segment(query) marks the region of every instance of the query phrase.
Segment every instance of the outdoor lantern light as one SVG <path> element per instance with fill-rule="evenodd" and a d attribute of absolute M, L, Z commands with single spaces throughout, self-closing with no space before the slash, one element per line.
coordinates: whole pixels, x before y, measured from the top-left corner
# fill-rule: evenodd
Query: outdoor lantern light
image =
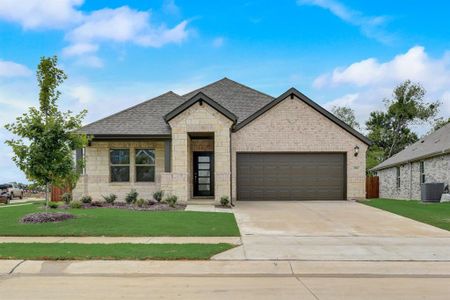
<path fill-rule="evenodd" d="M 354 148 L 354 155 L 355 157 L 358 156 L 359 152 L 359 147 L 357 144 Z"/>

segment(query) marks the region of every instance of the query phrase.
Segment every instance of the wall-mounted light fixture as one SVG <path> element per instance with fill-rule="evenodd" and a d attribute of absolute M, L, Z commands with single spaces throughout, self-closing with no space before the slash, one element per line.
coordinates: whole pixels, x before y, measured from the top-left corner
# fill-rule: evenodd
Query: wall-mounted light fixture
<path fill-rule="evenodd" d="M 354 148 L 354 155 L 355 157 L 358 156 L 359 152 L 359 147 L 357 144 Z"/>

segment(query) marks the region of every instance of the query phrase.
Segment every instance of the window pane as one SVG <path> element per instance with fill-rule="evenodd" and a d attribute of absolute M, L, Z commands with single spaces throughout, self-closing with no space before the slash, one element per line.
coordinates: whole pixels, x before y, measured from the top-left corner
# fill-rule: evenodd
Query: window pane
<path fill-rule="evenodd" d="M 198 165 L 198 169 L 209 170 L 210 168 L 210 164 L 208 163 L 199 163 Z"/>
<path fill-rule="evenodd" d="M 203 183 L 209 184 L 210 182 L 210 178 L 204 178 L 200 177 L 199 179 L 198 177 L 198 182 L 201 184 L 205 184 Z"/>
<path fill-rule="evenodd" d="M 136 166 L 136 181 L 141 182 L 153 182 L 155 177 L 155 167 L 153 166 Z"/>
<path fill-rule="evenodd" d="M 129 164 L 129 149 L 111 149 L 110 152 L 110 158 L 111 164 Z"/>
<path fill-rule="evenodd" d="M 114 182 L 128 182 L 129 180 L 129 167 L 127 166 L 112 166 L 111 169 L 111 181 Z"/>
<path fill-rule="evenodd" d="M 199 156 L 198 158 L 198 162 L 208 162 L 210 161 L 210 157 L 208 156 Z"/>
<path fill-rule="evenodd" d="M 210 185 L 199 185 L 198 188 L 199 191 L 209 191 L 210 189 Z"/>
<path fill-rule="evenodd" d="M 136 149 L 136 164 L 144 164 L 151 165 L 155 164 L 155 158 L 154 151 L 150 149 Z"/>
<path fill-rule="evenodd" d="M 210 171 L 202 170 L 199 171 L 199 176 L 210 176 Z"/>

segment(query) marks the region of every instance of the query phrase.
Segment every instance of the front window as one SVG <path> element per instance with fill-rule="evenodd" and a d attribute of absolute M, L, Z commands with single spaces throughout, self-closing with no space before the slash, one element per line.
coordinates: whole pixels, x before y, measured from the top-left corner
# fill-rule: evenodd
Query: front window
<path fill-rule="evenodd" d="M 150 149 L 136 149 L 135 152 L 136 182 L 155 182 L 155 155 L 154 150 Z"/>
<path fill-rule="evenodd" d="M 130 176 L 130 162 L 129 149 L 110 149 L 110 164 L 111 182 L 129 182 Z"/>
<path fill-rule="evenodd" d="M 425 179 L 425 174 L 424 161 L 421 161 L 420 164 L 420 181 L 421 185 L 423 183 L 425 183 L 426 177 Z"/>
<path fill-rule="evenodd" d="M 401 181 L 400 176 L 400 167 L 396 167 L 396 186 L 398 190 L 400 187 L 401 182 L 400 179 Z"/>

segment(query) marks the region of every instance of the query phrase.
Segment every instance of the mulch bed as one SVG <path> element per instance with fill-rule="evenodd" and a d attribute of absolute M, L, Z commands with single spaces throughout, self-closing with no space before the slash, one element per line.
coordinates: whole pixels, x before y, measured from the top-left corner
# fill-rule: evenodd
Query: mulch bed
<path fill-rule="evenodd" d="M 185 209 L 186 205 L 176 204 L 174 208 L 165 203 L 151 202 L 147 202 L 143 205 L 141 207 L 135 204 L 128 204 L 125 202 L 118 202 L 111 204 L 104 202 L 97 201 L 93 201 L 93 202 L 89 204 L 83 203 L 81 207 L 85 209 L 108 208 L 125 209 L 139 211 L 176 211 Z M 66 209 L 70 209 L 70 205 L 60 205 L 59 208 Z"/>
<path fill-rule="evenodd" d="M 30 224 L 56 222 L 61 222 L 70 219 L 75 218 L 75 216 L 71 214 L 67 213 L 59 212 L 41 212 L 37 213 L 32 213 L 24 216 L 21 220 L 22 223 Z"/>

